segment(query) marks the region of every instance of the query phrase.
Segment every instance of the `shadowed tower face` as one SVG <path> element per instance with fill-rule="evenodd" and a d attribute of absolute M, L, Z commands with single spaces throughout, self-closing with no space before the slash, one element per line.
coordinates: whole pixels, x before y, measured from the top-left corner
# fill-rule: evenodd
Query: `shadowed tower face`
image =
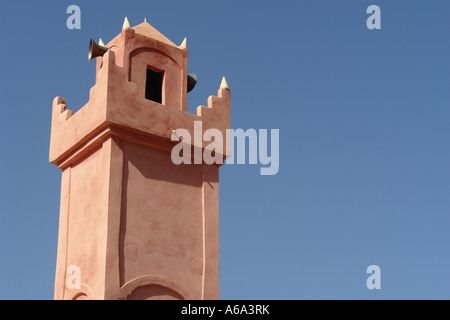
<path fill-rule="evenodd" d="M 75 114 L 67 108 L 66 101 L 58 96 L 53 103 L 50 151 L 50 161 L 62 170 L 60 217 L 55 288 L 55 299 L 219 299 L 219 164 L 175 165 L 171 159 L 171 152 L 175 144 L 171 139 L 173 130 L 184 128 L 194 136 L 194 122 L 202 121 L 202 133 L 211 128 L 220 130 L 225 137 L 230 126 L 230 90 L 222 85 L 217 95 L 208 98 L 208 105 L 198 107 L 196 115 L 186 112 L 187 90 L 187 53 L 186 40 L 178 47 L 146 22 L 131 28 L 126 18 L 122 32 L 106 46 L 109 50 L 102 56 L 97 58 L 96 83 L 90 92 L 89 102 Z M 192 141 L 192 149 L 205 149 L 207 142 Z M 80 282 L 70 282 L 77 275 Z M 77 274 L 69 272 L 74 265 Z"/>

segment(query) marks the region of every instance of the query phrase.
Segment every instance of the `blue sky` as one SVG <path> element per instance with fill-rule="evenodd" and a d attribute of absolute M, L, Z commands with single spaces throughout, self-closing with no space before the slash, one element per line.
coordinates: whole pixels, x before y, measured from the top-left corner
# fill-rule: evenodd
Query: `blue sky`
<path fill-rule="evenodd" d="M 450 299 L 450 150 L 448 146 L 450 135 L 449 18 L 450 2 L 441 0 L 423 1 L 342 0 L 292 1 L 56 1 L 7 1 L 0 12 L 2 44 L 0 85 L 2 97 L 0 133 L 0 299 L 53 299 L 53 292 L 59 215 L 60 171 L 48 162 L 52 101 L 55 96 L 65 97 L 74 112 L 86 103 L 95 78 L 94 62 L 87 62 L 88 41 L 91 37 L 108 42 L 120 32 L 125 15 L 134 26 L 148 17 L 148 22 L 178 45 L 188 37 L 189 71 L 198 73 L 199 83 L 188 99 L 188 110 L 192 111 L 218 89 L 222 75 L 226 76 L 232 91 L 232 128 L 280 129 L 280 170 L 276 176 L 259 176 L 259 165 L 226 165 L 221 168 L 220 201 L 220 293 L 222 299 Z M 381 7 L 381 30 L 368 30 L 366 8 L 373 3 Z M 81 8 L 81 30 L 68 30 L 66 9 L 73 3 Z M 381 267 L 381 290 L 368 290 L 366 268 L 373 264 Z"/>

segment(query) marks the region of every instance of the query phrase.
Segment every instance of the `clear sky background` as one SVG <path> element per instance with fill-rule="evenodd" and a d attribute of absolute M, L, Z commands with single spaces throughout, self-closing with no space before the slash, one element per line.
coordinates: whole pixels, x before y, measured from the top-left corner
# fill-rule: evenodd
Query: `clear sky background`
<path fill-rule="evenodd" d="M 198 73 L 199 83 L 188 99 L 190 112 L 205 104 L 208 96 L 217 93 L 222 76 L 226 76 L 232 92 L 232 128 L 280 129 L 280 170 L 277 176 L 259 176 L 260 165 L 225 165 L 220 171 L 220 294 L 222 299 L 450 299 L 450 67 L 450 2 L 445 0 L 419 1 L 348 0 L 286 1 L 150 1 L 43 1 L 10 1 L 2 3 L 0 12 L 2 48 L 0 52 L 1 88 L 0 145 L 0 299 L 52 299 L 56 259 L 61 171 L 48 162 L 52 101 L 55 96 L 63 96 L 72 110 L 77 111 L 87 102 L 95 77 L 95 62 L 87 62 L 88 39 L 101 37 L 106 43 L 120 33 L 125 15 L 133 26 L 143 22 L 145 15 L 152 25 L 178 45 L 188 37 L 189 71 Z M 366 286 L 366 268 L 374 264 L 380 266 L 382 290 L 369 291 Z M 381 7 L 382 30 L 368 30 L 366 9 L 372 3 Z M 82 12 L 81 30 L 68 30 L 66 8 L 72 4 L 78 5 Z"/>

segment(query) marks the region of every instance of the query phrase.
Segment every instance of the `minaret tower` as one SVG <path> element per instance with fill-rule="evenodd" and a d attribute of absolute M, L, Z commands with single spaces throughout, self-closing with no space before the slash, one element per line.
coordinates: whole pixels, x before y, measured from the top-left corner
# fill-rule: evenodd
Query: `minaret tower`
<path fill-rule="evenodd" d="M 194 136 L 194 122 L 202 121 L 202 133 L 209 129 L 218 129 L 227 137 L 226 130 L 230 128 L 230 91 L 224 80 L 216 96 L 209 97 L 207 106 L 199 106 L 195 115 L 187 112 L 187 90 L 188 86 L 187 63 L 188 55 L 186 39 L 179 47 L 146 22 L 132 28 L 126 18 L 122 32 L 106 46 L 108 50 L 96 60 L 96 84 L 91 88 L 89 102 L 75 113 L 68 109 L 64 98 L 56 97 L 53 104 L 50 150 L 50 162 L 62 170 L 59 234 L 54 299 L 125 299 L 219 299 L 219 164 L 173 164 L 171 152 L 176 144 L 172 139 L 173 131 L 182 127 Z M 72 270 L 78 270 L 79 282 L 76 287 L 67 285 L 69 276 L 74 276 Z M 192 149 L 203 150 L 209 143 L 191 139 Z"/>

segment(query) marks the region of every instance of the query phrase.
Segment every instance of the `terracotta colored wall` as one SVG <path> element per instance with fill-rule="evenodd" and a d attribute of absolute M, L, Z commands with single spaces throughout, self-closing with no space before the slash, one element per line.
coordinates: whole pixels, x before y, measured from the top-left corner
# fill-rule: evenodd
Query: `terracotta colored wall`
<path fill-rule="evenodd" d="M 192 296 L 201 296 L 201 281 L 203 270 L 203 240 L 202 193 L 202 166 L 173 166 L 168 152 L 148 148 L 131 143 L 123 143 L 124 163 L 121 223 L 120 256 L 121 261 L 120 270 L 121 285 L 142 275 L 151 274 L 167 277 L 189 289 Z"/>
<path fill-rule="evenodd" d="M 81 271 L 81 277 L 83 285 L 88 285 L 88 292 L 91 296 L 100 297 L 104 295 L 104 286 L 105 264 L 107 231 L 106 226 L 108 210 L 107 206 L 109 187 L 108 183 L 109 169 L 109 154 L 107 146 L 102 145 L 63 171 L 63 175 L 61 195 L 61 210 L 58 252 L 57 280 L 55 284 L 55 299 L 72 299 L 77 292 L 66 287 L 65 281 L 67 268 L 72 265 L 78 266 Z"/>
<path fill-rule="evenodd" d="M 99 296 L 103 295 L 104 283 L 100 276 L 105 273 L 106 237 L 107 202 L 109 187 L 107 182 L 108 172 L 109 155 L 103 147 L 91 155 L 78 164 L 71 168 L 71 172 L 69 216 L 68 241 L 67 250 L 67 265 L 78 265 L 82 272 L 82 278 L 88 283 L 94 295 Z"/>

